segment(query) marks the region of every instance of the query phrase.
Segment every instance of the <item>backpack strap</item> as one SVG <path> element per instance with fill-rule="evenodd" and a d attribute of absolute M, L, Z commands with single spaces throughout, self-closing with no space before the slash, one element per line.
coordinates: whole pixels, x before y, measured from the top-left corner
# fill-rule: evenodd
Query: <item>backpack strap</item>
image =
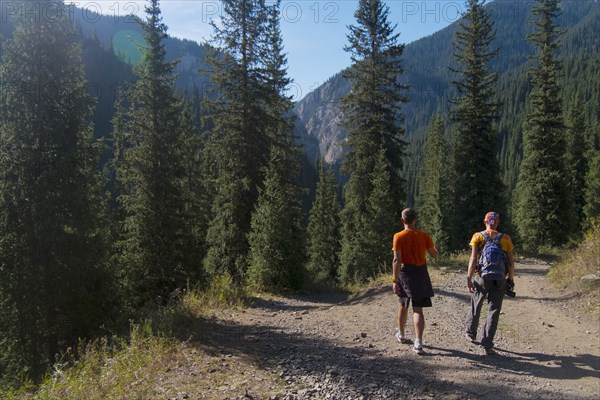
<path fill-rule="evenodd" d="M 479 249 L 480 253 L 480 257 L 482 256 L 481 252 L 483 248 L 484 248 L 486 243 L 494 243 L 500 247 L 504 253 L 506 253 L 502 247 L 500 245 L 500 239 L 501 239 L 503 235 L 504 234 L 500 232 L 499 231 L 497 236 L 493 239 L 488 235 L 486 231 L 481 231 L 480 234 L 484 237 L 485 241 L 484 243 L 480 244 Z"/>
<path fill-rule="evenodd" d="M 497 244 L 499 244 L 499 242 L 503 235 L 503 233 L 499 232 L 498 231 L 498 235 L 493 239 L 488 235 L 486 231 L 481 231 L 480 233 L 484 238 L 485 240 L 489 242 L 493 242 Z"/>
<path fill-rule="evenodd" d="M 495 242 L 499 244 L 500 241 L 503 235 L 503 233 L 499 232 L 498 233 L 498 234 L 494 240 Z"/>
<path fill-rule="evenodd" d="M 480 233 L 484 238 L 486 240 L 478 245 L 479 257 L 480 258 L 483 256 L 482 251 L 488 241 L 492 241 L 490 237 L 485 230 L 483 231 L 480 232 Z"/>

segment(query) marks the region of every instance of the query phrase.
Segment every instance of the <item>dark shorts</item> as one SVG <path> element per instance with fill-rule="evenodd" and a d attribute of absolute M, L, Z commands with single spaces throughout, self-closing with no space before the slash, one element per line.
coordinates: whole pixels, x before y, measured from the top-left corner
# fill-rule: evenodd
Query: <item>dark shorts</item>
<path fill-rule="evenodd" d="M 431 297 L 420 297 L 416 298 L 412 298 L 413 308 L 418 307 L 432 307 L 432 302 Z M 411 298 L 409 297 L 404 297 L 398 296 L 399 301 L 404 307 L 408 308 L 410 304 L 411 300 Z"/>
<path fill-rule="evenodd" d="M 405 297 L 415 299 L 433 297 L 434 295 L 432 284 L 428 272 L 427 265 L 418 266 L 409 264 L 404 264 L 399 273 L 399 287 L 400 291 L 399 293 L 400 297 Z"/>
<path fill-rule="evenodd" d="M 434 296 L 433 290 L 426 264 L 420 266 L 405 264 L 404 265 L 399 274 L 399 301 L 403 306 L 408 308 L 412 298 L 413 308 L 418 307 L 432 307 L 431 297 Z"/>

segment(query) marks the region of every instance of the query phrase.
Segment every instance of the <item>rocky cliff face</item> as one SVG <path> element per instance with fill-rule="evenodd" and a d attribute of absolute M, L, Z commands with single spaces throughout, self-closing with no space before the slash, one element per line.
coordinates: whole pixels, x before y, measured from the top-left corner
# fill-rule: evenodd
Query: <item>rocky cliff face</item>
<path fill-rule="evenodd" d="M 298 117 L 298 122 L 303 126 L 305 133 L 318 141 L 318 146 L 304 149 L 308 154 L 309 159 L 315 160 L 322 156 L 328 164 L 333 164 L 339 161 L 343 153 L 343 144 L 346 138 L 346 130 L 339 125 L 341 118 L 341 112 L 339 107 L 340 97 L 347 93 L 349 89 L 349 82 L 342 77 L 342 73 L 338 73 L 297 103 L 294 110 Z M 302 137 L 301 133 L 297 131 L 298 136 Z"/>

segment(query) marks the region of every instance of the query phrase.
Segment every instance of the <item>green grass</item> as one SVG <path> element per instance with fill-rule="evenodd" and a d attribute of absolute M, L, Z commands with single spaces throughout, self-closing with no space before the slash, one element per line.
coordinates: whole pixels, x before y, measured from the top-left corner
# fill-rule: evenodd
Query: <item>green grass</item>
<path fill-rule="evenodd" d="M 597 274 L 600 269 L 600 218 L 594 222 L 581 243 L 573 249 L 565 251 L 559 262 L 552 267 L 548 275 L 552 283 L 559 287 L 568 288 L 577 292 L 586 293 L 600 288 L 597 282 L 593 284 L 586 283 L 580 279 L 584 275 Z"/>
<path fill-rule="evenodd" d="M 205 291 L 188 291 L 172 304 L 146 311 L 139 318 L 143 322 L 132 324 L 128 337 L 105 337 L 90 343 L 82 343 L 78 351 L 67 351 L 38 386 L 30 385 L 8 392 L 0 392 L 0 399 L 30 398 L 35 399 L 78 399 L 94 400 L 117 399 L 144 399 L 165 398 L 167 392 L 182 390 L 192 391 L 201 387 L 216 388 L 236 381 L 230 370 L 221 370 L 219 358 L 197 347 L 192 338 L 194 332 L 202 330 L 204 321 L 213 317 L 222 309 L 239 307 L 248 301 L 248 294 L 241 289 L 236 289 L 228 278 L 219 278 Z M 258 376 L 262 375 L 266 386 L 270 375 L 242 359 L 231 359 L 231 368 L 251 372 Z M 189 376 L 190 363 L 206 368 L 214 363 L 216 372 L 211 374 L 199 373 L 193 377 Z"/>
<path fill-rule="evenodd" d="M 438 258 L 429 263 L 433 268 L 445 267 L 450 268 L 456 270 L 462 270 L 467 271 L 471 253 L 467 251 L 459 251 L 440 255 Z"/>
<path fill-rule="evenodd" d="M 180 338 L 190 337 L 190 329 L 201 327 L 202 321 L 224 308 L 233 308 L 245 305 L 249 300 L 249 294 L 225 276 L 220 276 L 214 280 L 207 290 L 203 291 L 190 290 L 182 294 L 178 300 L 167 306 L 149 309 L 141 312 L 138 318 L 139 323 L 132 323 L 128 337 L 104 337 L 89 343 L 81 343 L 77 352 L 69 349 L 53 367 L 41 384 L 36 386 L 27 382 L 18 388 L 0 391 L 0 399 L 32 398 L 37 399 L 81 399 L 96 400 L 130 398 L 141 399 L 164 398 L 164 394 L 160 393 L 160 384 L 167 374 L 187 359 L 190 351 L 186 342 Z M 215 379 L 220 374 L 212 374 L 210 378 Z"/>
<path fill-rule="evenodd" d="M 184 344 L 153 333 L 150 324 L 146 322 L 132 327 L 129 339 L 113 338 L 112 343 L 106 338 L 82 345 L 78 357 L 69 352 L 65 354 L 62 361 L 55 364 L 52 372 L 46 378 L 32 397 L 36 399 L 83 399 L 94 400 L 124 398 L 157 398 L 157 384 L 164 373 L 183 358 Z"/>

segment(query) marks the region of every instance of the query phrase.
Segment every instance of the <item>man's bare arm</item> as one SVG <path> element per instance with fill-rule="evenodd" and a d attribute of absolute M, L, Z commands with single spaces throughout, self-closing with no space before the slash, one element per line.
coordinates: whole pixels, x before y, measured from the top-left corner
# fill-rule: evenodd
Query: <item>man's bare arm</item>
<path fill-rule="evenodd" d="M 514 281 L 514 257 L 512 251 L 508 252 L 507 251 L 508 270 L 508 278 Z"/>
<path fill-rule="evenodd" d="M 393 253 L 393 269 L 392 278 L 394 279 L 398 279 L 400 270 L 401 268 L 401 251 L 399 250 L 394 250 Z"/>
<path fill-rule="evenodd" d="M 475 289 L 474 288 L 473 280 L 472 279 L 475 273 L 479 251 L 478 246 L 473 246 L 472 248 L 472 252 L 471 257 L 469 263 L 467 277 L 467 285 L 469 292 L 473 293 Z"/>
<path fill-rule="evenodd" d="M 468 267 L 468 277 L 472 278 L 473 277 L 476 270 L 477 261 L 479 253 L 478 247 L 477 246 L 473 246 L 471 256 Z"/>
<path fill-rule="evenodd" d="M 427 251 L 430 256 L 434 258 L 437 258 L 439 255 L 439 253 L 437 249 L 434 244 L 434 246 L 432 248 L 428 248 Z"/>

